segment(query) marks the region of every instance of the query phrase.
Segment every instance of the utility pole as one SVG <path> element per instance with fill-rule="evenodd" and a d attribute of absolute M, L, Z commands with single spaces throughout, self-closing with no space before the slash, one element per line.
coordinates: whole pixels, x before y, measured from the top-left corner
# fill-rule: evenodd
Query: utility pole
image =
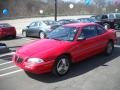
<path fill-rule="evenodd" d="M 57 0 L 55 0 L 55 15 L 54 18 L 55 16 L 55 21 L 57 21 Z"/>

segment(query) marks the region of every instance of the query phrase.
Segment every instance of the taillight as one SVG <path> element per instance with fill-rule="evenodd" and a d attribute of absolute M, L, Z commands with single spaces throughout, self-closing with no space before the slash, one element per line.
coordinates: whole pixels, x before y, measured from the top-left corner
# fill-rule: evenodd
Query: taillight
<path fill-rule="evenodd" d="M 1 35 L 2 31 L 0 28 L 0 33 Z"/>

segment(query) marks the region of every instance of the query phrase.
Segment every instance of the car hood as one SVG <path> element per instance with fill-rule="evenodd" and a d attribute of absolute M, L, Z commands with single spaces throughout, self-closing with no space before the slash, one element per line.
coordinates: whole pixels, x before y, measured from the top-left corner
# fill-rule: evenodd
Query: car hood
<path fill-rule="evenodd" d="M 58 50 L 55 48 L 57 48 L 64 45 L 64 44 L 69 42 L 65 41 L 61 41 L 52 39 L 42 39 L 44 40 L 39 40 L 31 43 L 22 47 L 17 50 L 17 53 L 24 54 L 26 56 L 31 57 L 35 55 L 37 55 L 41 56 L 48 52 L 52 50 L 56 50 L 54 49 Z"/>

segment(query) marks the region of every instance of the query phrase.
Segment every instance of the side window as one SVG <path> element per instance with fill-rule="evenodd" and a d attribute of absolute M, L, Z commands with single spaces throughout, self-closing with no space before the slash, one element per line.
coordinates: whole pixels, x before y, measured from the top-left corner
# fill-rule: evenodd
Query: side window
<path fill-rule="evenodd" d="M 106 31 L 105 29 L 100 27 L 101 26 L 97 26 L 97 31 L 98 35 L 104 34 Z"/>
<path fill-rule="evenodd" d="M 88 27 L 84 27 L 82 31 L 81 36 L 83 36 L 83 34 L 86 38 L 90 38 L 98 35 L 97 34 L 96 26 L 86 26 Z"/>
<path fill-rule="evenodd" d="M 108 16 L 106 15 L 102 15 L 101 19 L 108 19 Z"/>
<path fill-rule="evenodd" d="M 109 14 L 109 19 L 114 19 L 114 15 L 113 14 Z"/>
<path fill-rule="evenodd" d="M 65 22 L 64 20 L 64 24 L 68 24 L 70 22 L 66 20 Z"/>
<path fill-rule="evenodd" d="M 37 22 L 34 22 L 30 24 L 30 27 L 36 27 L 38 25 Z"/>
<path fill-rule="evenodd" d="M 43 24 L 40 22 L 38 22 L 38 26 L 41 26 Z"/>

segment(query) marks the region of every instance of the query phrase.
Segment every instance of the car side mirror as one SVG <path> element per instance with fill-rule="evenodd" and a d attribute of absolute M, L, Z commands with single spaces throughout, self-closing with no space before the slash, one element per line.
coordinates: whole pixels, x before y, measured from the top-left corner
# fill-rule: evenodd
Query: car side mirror
<path fill-rule="evenodd" d="M 82 36 L 80 37 L 78 37 L 78 41 L 85 40 L 86 40 L 86 37 Z"/>

